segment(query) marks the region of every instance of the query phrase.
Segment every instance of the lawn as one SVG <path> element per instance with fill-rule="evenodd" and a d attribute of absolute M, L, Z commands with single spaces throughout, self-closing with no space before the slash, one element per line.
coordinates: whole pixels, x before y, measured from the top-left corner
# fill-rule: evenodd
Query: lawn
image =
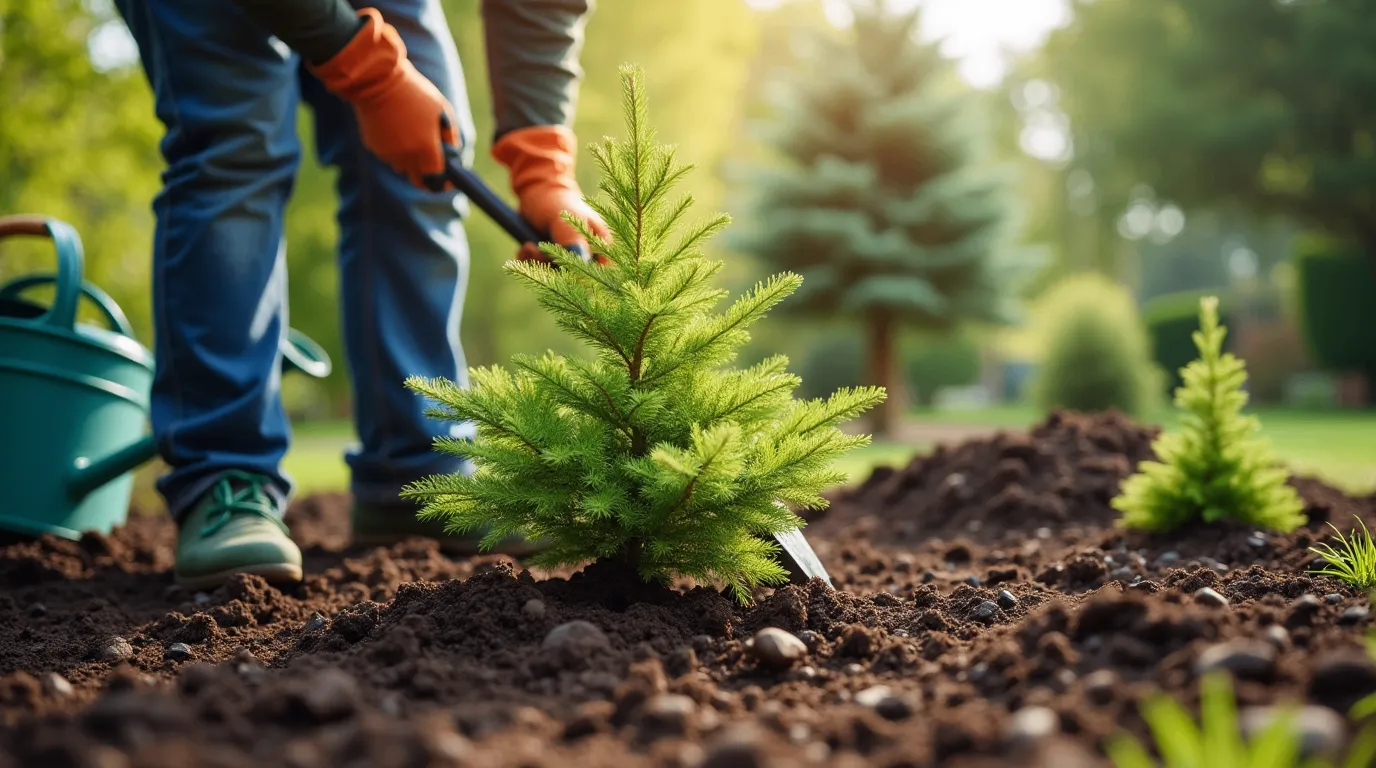
<path fill-rule="evenodd" d="M 1376 412 L 1258 410 L 1263 429 L 1279 456 L 1299 471 L 1314 474 L 1352 493 L 1366 493 L 1376 490 Z M 347 484 L 347 470 L 342 453 L 354 437 L 349 423 L 341 421 L 301 423 L 295 427 L 293 446 L 284 465 L 299 485 L 299 493 L 344 490 Z M 914 412 L 915 423 L 966 428 L 972 431 L 1027 428 L 1038 420 L 1038 412 L 1029 407 L 1009 406 L 970 411 Z M 838 465 L 854 483 L 862 481 L 875 466 L 902 464 L 931 448 L 930 443 L 877 442 L 844 458 Z M 146 467 L 140 475 L 138 499 L 145 503 L 155 503 L 151 483 L 157 467 Z M 1165 411 L 1150 421 L 1172 428 L 1177 418 L 1173 411 Z"/>

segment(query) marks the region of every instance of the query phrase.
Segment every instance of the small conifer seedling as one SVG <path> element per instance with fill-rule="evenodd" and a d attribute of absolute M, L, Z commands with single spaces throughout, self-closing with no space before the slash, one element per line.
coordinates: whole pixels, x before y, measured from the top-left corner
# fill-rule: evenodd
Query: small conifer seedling
<path fill-rule="evenodd" d="M 798 287 L 802 278 L 785 272 L 757 285 L 721 312 L 714 307 L 728 294 L 710 283 L 723 264 L 703 257 L 701 245 L 729 222 L 723 214 L 691 226 L 682 223 L 693 199 L 669 193 L 692 167 L 676 162 L 673 148 L 653 140 L 639 68 L 621 69 L 627 137 L 591 147 L 601 173 L 600 194 L 589 203 L 608 223 L 612 238 L 598 239 L 580 219 L 568 218 L 609 263 L 588 263 L 553 243 L 540 246 L 554 264 L 509 261 L 504 269 L 531 287 L 562 328 L 588 344 L 589 358 L 517 355 L 511 368 L 474 368 L 469 389 L 443 379 L 409 379 L 408 386 L 432 400 L 431 417 L 477 424 L 475 440 L 439 439 L 436 449 L 474 460 L 475 473 L 434 476 L 408 486 L 402 496 L 421 502 L 422 519 L 441 519 L 455 533 L 485 528 L 484 547 L 516 534 L 540 541 L 544 550 L 531 561 L 544 566 L 576 565 L 605 557 L 628 561 L 646 581 L 663 581 L 675 574 L 727 585 L 743 601 L 757 585 L 781 584 L 788 580 L 769 535 L 794 529 L 804 522 L 789 508 L 816 509 L 826 505 L 820 491 L 846 478 L 831 467 L 836 456 L 868 442 L 867 435 L 847 435 L 837 427 L 884 400 L 882 388 L 842 389 L 827 399 L 800 401 L 791 394 L 800 383 L 781 355 L 742 370 L 727 367 L 748 337 L 747 328 Z"/>
<path fill-rule="evenodd" d="M 1212 522 L 1229 519 L 1271 530 L 1290 531 L 1307 522 L 1299 495 L 1286 483 L 1287 472 L 1275 462 L 1264 439 L 1255 434 L 1261 426 L 1255 416 L 1241 413 L 1247 401 L 1245 364 L 1238 358 L 1221 350 L 1226 331 L 1218 322 L 1216 296 L 1201 299 L 1201 328 L 1192 335 L 1200 356 L 1181 370 L 1184 385 L 1175 391 L 1175 404 L 1182 412 L 1178 431 L 1162 433 L 1152 445 L 1158 460 L 1142 462 L 1136 473 L 1125 480 L 1120 494 L 1111 504 L 1123 513 L 1122 522 L 1126 527 L 1166 532 L 1195 521 Z"/>

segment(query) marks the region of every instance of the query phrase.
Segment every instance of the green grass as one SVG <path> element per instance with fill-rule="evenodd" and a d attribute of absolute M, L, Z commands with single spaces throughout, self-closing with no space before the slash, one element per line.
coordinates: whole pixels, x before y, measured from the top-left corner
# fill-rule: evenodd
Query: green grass
<path fill-rule="evenodd" d="M 1365 524 L 1360 518 L 1355 518 L 1362 531 L 1353 530 L 1350 535 L 1346 535 L 1330 522 L 1329 526 L 1336 532 L 1337 546 L 1324 543 L 1308 548 L 1313 552 L 1322 556 L 1328 565 L 1314 573 L 1333 576 L 1355 587 L 1367 590 L 1376 585 L 1376 546 Z"/>
<path fill-rule="evenodd" d="M 1376 491 L 1376 412 L 1265 410 L 1257 411 L 1264 431 L 1280 457 L 1300 472 L 1312 473 L 1354 494 Z M 347 421 L 324 421 L 298 424 L 294 428 L 292 448 L 285 461 L 285 469 L 297 481 L 300 493 L 345 490 L 348 476 L 342 453 L 355 436 Z M 1040 414 L 1030 406 L 1014 405 L 967 411 L 936 412 L 928 410 L 914 412 L 912 417 L 927 423 L 993 429 L 1025 429 L 1040 420 Z M 875 466 L 904 464 L 915 455 L 930 450 L 929 445 L 877 442 L 847 456 L 837 465 L 855 484 L 864 480 Z M 151 481 L 160 469 L 154 465 L 141 470 L 137 499 L 146 504 L 156 504 Z M 1175 411 L 1166 410 L 1153 420 L 1169 428 L 1175 426 Z"/>

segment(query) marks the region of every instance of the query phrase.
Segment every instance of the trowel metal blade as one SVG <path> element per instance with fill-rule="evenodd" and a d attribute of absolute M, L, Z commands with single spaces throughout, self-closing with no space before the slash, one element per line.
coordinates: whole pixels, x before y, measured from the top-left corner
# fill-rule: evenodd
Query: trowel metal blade
<path fill-rule="evenodd" d="M 806 583 L 813 578 L 820 578 L 829 587 L 835 588 L 828 573 L 813 549 L 798 527 L 787 531 L 773 534 L 773 538 L 781 547 L 783 554 L 782 563 L 789 572 L 793 583 Z"/>

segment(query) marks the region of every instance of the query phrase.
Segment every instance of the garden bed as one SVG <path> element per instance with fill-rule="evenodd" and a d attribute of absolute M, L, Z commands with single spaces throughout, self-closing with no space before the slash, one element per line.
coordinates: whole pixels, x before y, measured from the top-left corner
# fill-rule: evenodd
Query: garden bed
<path fill-rule="evenodd" d="M 810 522 L 808 534 L 836 581 L 837 592 L 815 583 L 772 591 L 746 609 L 709 587 L 628 590 L 629 575 L 599 566 L 577 574 L 531 574 L 503 556 L 450 560 L 422 540 L 382 549 L 346 550 L 347 499 L 315 496 L 294 505 L 288 520 L 307 557 L 307 580 L 283 593 L 250 576 L 211 593 L 188 593 L 171 585 L 172 526 L 161 516 L 138 517 L 114 535 L 13 544 L 0 550 L 0 765 L 173 766 L 707 765 L 1104 766 L 1097 741 L 1123 724 L 1143 735 L 1135 705 L 1156 689 L 1192 701 L 1202 665 L 1233 669 L 1240 706 L 1252 709 L 1291 700 L 1341 711 L 1376 688 L 1376 664 L 1362 650 L 1370 621 L 1365 595 L 1332 579 L 1305 574 L 1328 520 L 1347 530 L 1355 513 L 1376 524 L 1376 497 L 1355 500 L 1314 480 L 1294 478 L 1310 525 L 1287 537 L 1228 527 L 1202 528 L 1169 537 L 1117 532 L 1108 502 L 1137 461 L 1149 456 L 1152 433 L 1118 416 L 1055 415 L 1033 429 L 944 448 L 905 467 L 879 470 Z M 768 626 L 802 637 L 806 656 L 790 664 L 766 663 L 752 638 Z M 1314 708 L 1306 725 L 1314 739 L 1343 738 L 1341 719 Z"/>

